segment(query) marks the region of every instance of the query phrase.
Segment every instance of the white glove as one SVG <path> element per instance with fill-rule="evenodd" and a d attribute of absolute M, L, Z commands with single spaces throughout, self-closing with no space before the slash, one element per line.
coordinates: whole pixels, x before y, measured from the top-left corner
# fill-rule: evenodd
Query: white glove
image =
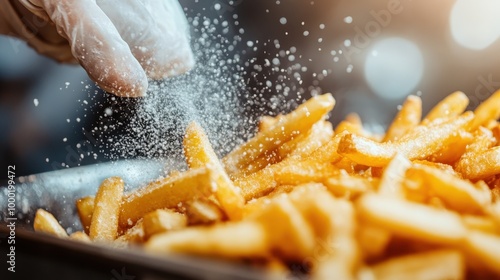
<path fill-rule="evenodd" d="M 84 67 L 88 74 L 102 89 L 118 95 L 134 97 L 144 95 L 148 86 L 147 77 L 158 79 L 187 72 L 195 63 L 189 44 L 189 28 L 184 14 L 177 0 L 10 0 L 1 0 L 8 3 L 0 3 L 0 12 L 3 12 L 6 23 L 11 26 L 8 33 L 0 25 L 0 31 L 22 38 L 41 53 L 48 55 L 60 61 L 69 61 L 74 57 Z M 66 40 L 58 40 L 53 29 Z M 68 42 L 72 56 L 68 53 Z"/>

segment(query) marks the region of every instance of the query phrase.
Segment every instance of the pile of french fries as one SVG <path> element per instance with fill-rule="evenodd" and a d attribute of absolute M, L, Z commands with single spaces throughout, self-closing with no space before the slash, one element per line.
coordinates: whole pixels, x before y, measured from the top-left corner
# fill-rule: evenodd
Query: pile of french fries
<path fill-rule="evenodd" d="M 189 170 L 173 172 L 168 176 L 129 193 L 124 193 L 124 181 L 117 177 L 104 180 L 95 196 L 81 198 L 76 204 L 84 230 L 68 235 L 51 214 L 41 209 L 37 212 L 34 224 L 35 230 L 85 242 L 104 242 L 117 246 L 141 245 L 144 250 L 156 253 L 181 253 L 223 258 L 263 267 L 274 276 L 283 277 L 303 273 L 312 279 L 500 279 L 500 122 L 500 90 L 472 111 L 464 112 L 470 101 L 463 92 L 455 92 L 440 102 L 423 119 L 421 99 L 417 96 L 409 96 L 384 135 L 375 135 L 365 131 L 358 115 L 350 114 L 334 128 L 326 119 L 336 102 L 330 94 L 315 96 L 287 115 L 263 117 L 256 135 L 221 159 L 217 157 L 203 129 L 196 123 L 188 125 L 184 138 L 184 153 Z"/>

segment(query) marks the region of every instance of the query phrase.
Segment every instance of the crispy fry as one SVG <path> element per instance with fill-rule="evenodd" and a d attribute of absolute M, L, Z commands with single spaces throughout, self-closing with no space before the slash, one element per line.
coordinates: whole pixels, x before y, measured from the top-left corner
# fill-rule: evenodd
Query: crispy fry
<path fill-rule="evenodd" d="M 238 168 L 245 166 L 266 152 L 275 149 L 284 142 L 292 138 L 299 133 L 303 133 L 311 128 L 313 124 L 324 118 L 327 113 L 334 107 L 335 101 L 331 94 L 325 94 L 320 96 L 315 96 L 284 117 L 272 127 L 269 130 L 260 132 L 253 138 L 247 141 L 246 143 L 235 149 L 223 159 L 224 165 L 230 175 L 236 172 Z"/>
<path fill-rule="evenodd" d="M 118 220 L 120 212 L 120 204 L 123 198 L 124 184 L 123 180 L 118 177 L 112 177 L 104 180 L 98 190 L 94 202 L 94 209 L 89 231 L 89 236 L 91 240 L 98 241 L 112 241 L 116 239 L 118 232 Z"/>
<path fill-rule="evenodd" d="M 69 237 L 67 233 L 62 227 L 52 214 L 42 209 L 38 209 L 36 213 L 35 218 L 33 223 L 34 227 L 34 230 L 38 232 L 42 232 L 57 236 L 63 238 Z"/>
<path fill-rule="evenodd" d="M 432 108 L 430 111 L 422 121 L 422 124 L 427 124 L 435 120 L 443 118 L 450 119 L 454 118 L 458 116 L 464 112 L 469 103 L 468 97 L 462 92 L 456 91 L 445 98 Z"/>
<path fill-rule="evenodd" d="M 69 236 L 69 239 L 82 242 L 90 243 L 91 241 L 91 240 L 88 235 L 84 232 L 80 231 L 77 231 L 73 233 Z"/>
<path fill-rule="evenodd" d="M 476 231 L 471 231 L 468 235 L 466 239 L 466 250 L 472 255 L 476 258 L 480 260 L 484 265 L 493 271 L 500 274 L 500 237 L 489 234 Z"/>
<path fill-rule="evenodd" d="M 456 169 L 466 177 L 473 180 L 483 179 L 500 173 L 500 145 L 495 147 L 491 148 L 486 151 L 476 155 L 472 158 L 465 158 L 460 160 L 456 168 Z"/>
<path fill-rule="evenodd" d="M 246 257 L 264 257 L 268 255 L 268 235 L 263 227 L 259 223 L 248 221 L 219 224 L 211 227 L 192 227 L 177 231 L 168 232 L 155 235 L 145 243 L 145 249 L 154 252 L 180 252 L 189 254 L 206 255 L 210 256 L 235 258 Z"/>
<path fill-rule="evenodd" d="M 185 203 L 201 197 L 207 197 L 215 191 L 216 187 L 217 174 L 214 172 L 212 167 L 203 167 L 205 168 L 192 169 L 173 177 L 169 177 L 153 182 L 142 188 L 129 194 L 123 199 L 119 221 L 120 226 L 126 228 L 131 226 L 145 214 L 157 209 L 168 208 L 174 208 L 179 206 L 179 204 Z"/>
<path fill-rule="evenodd" d="M 289 165 L 280 165 L 275 171 L 275 180 L 280 184 L 296 185 L 311 182 L 322 182 L 328 178 L 336 175 L 339 171 L 339 169 L 335 167 L 330 163 L 323 163 L 309 160 L 305 160 L 300 162 L 295 163 L 295 162 Z"/>
<path fill-rule="evenodd" d="M 458 244 L 466 238 L 467 231 L 460 218 L 460 216 L 452 212 L 434 209 L 430 207 L 416 203 L 401 200 L 389 197 L 373 194 L 366 194 L 357 201 L 357 208 L 362 218 L 369 222 L 386 229 L 395 234 L 416 240 L 420 240 L 428 242 L 446 244 Z"/>
<path fill-rule="evenodd" d="M 208 138 L 201 127 L 197 124 L 193 122 L 187 127 L 184 139 L 184 150 L 189 168 L 200 168 L 209 165 L 213 166 L 215 171 L 218 173 L 217 184 L 217 188 L 215 195 L 222 208 L 230 219 L 237 220 L 241 218 L 243 205 L 244 205 L 245 201 L 238 188 L 233 184 L 210 144 Z"/>
<path fill-rule="evenodd" d="M 489 98 L 480 104 L 474 111 L 475 116 L 473 121 L 471 125 L 471 129 L 474 129 L 482 125 L 486 125 L 490 120 L 498 120 L 500 117 L 500 90 L 495 91 Z"/>
<path fill-rule="evenodd" d="M 357 163 L 372 166 L 379 167 L 387 165 L 397 151 L 410 160 L 419 159 L 424 159 L 438 151 L 443 147 L 450 144 L 456 131 L 465 127 L 469 124 L 473 117 L 472 113 L 464 113 L 463 115 L 448 122 L 440 123 L 417 127 L 396 142 L 378 143 L 372 140 L 352 134 L 345 135 L 340 141 L 338 148 L 338 153 L 347 157 Z"/>
<path fill-rule="evenodd" d="M 355 198 L 364 193 L 372 191 L 375 189 L 375 185 L 378 185 L 378 180 L 349 175 L 346 171 L 341 170 L 338 176 L 333 177 L 329 178 L 323 182 L 330 192 L 336 196 L 339 197 Z"/>
<path fill-rule="evenodd" d="M 280 146 L 278 150 L 281 159 L 295 156 L 302 157 L 310 154 L 330 140 L 334 135 L 331 123 L 324 121 L 320 121 L 314 125 L 306 134 L 302 134 L 287 142 Z"/>
<path fill-rule="evenodd" d="M 187 207 L 186 214 L 188 218 L 188 223 L 192 225 L 193 224 L 209 224 L 221 221 L 224 219 L 224 214 L 218 205 L 213 202 L 209 200 L 196 200 L 190 203 L 189 203 Z"/>
<path fill-rule="evenodd" d="M 80 221 L 84 230 L 86 234 L 88 234 L 94 209 L 94 199 L 96 199 L 92 196 L 87 196 L 76 201 L 76 206 Z"/>
<path fill-rule="evenodd" d="M 420 97 L 412 95 L 410 95 L 403 104 L 401 109 L 398 113 L 389 127 L 382 141 L 383 142 L 391 141 L 399 139 L 402 136 L 415 127 L 420 123 L 422 115 L 422 102 Z"/>
<path fill-rule="evenodd" d="M 158 209 L 145 215 L 143 218 L 144 237 L 147 239 L 156 234 L 168 231 L 181 229 L 187 227 L 187 217 L 183 214 L 179 213 L 169 210 Z"/>
<path fill-rule="evenodd" d="M 403 156 L 397 153 L 390 162 L 385 169 L 380 181 L 378 189 L 378 194 L 399 197 L 404 197 L 403 180 L 404 180 L 406 171 L 411 167 L 411 162 L 409 161 Z"/>
<path fill-rule="evenodd" d="M 143 223 L 143 219 L 142 218 L 136 222 L 134 226 L 128 229 L 124 233 L 114 240 L 113 245 L 116 247 L 126 247 L 130 244 L 137 243 L 141 243 L 145 241 L 145 236 Z"/>
<path fill-rule="evenodd" d="M 373 274 L 373 279 L 388 280 L 392 280 L 407 279 L 411 274 L 411 279 L 465 279 L 465 269 L 463 256 L 459 251 L 453 250 L 436 250 L 432 251 L 409 255 L 391 259 L 371 267 L 371 271 Z"/>
<path fill-rule="evenodd" d="M 438 197 L 450 208 L 461 212 L 472 213 L 483 213 L 483 206 L 490 202 L 491 202 L 491 197 L 486 196 L 483 192 L 478 189 L 471 183 L 461 179 L 445 171 L 423 165 L 415 165 L 406 172 L 407 179 L 419 182 L 419 188 L 423 188 L 424 192 L 429 192 L 428 196 L 434 196 Z"/>

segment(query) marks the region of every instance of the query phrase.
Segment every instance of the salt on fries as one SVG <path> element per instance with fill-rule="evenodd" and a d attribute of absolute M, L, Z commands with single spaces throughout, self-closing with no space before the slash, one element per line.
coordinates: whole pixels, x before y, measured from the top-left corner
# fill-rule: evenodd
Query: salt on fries
<path fill-rule="evenodd" d="M 453 93 L 438 104 L 422 119 L 422 105 L 419 97 L 409 95 L 385 135 L 372 135 L 364 130 L 360 117 L 352 113 L 334 129 L 325 119 L 336 102 L 329 93 L 314 97 L 289 114 L 275 117 L 263 117 L 257 135 L 221 159 L 217 157 L 202 128 L 196 122 L 188 125 L 184 140 L 184 151 L 189 169 L 158 180 L 129 193 L 123 194 L 123 182 L 118 178 L 105 179 L 95 197 L 80 198 L 76 204 L 84 231 L 67 235 L 51 214 L 43 210 L 38 210 L 34 223 L 35 230 L 74 240 L 107 242 L 119 246 L 142 243 L 144 250 L 159 253 L 181 253 L 220 257 L 243 261 L 271 271 L 269 275 L 287 277 L 294 273 L 306 273 L 313 279 L 488 279 L 500 276 L 500 144 L 500 90 L 473 112 L 464 112 L 469 100 L 462 92 Z"/>

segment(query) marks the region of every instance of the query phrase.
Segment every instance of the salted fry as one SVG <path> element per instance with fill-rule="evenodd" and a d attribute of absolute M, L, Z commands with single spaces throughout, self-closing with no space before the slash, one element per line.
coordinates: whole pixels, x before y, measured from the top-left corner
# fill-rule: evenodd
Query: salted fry
<path fill-rule="evenodd" d="M 328 189 L 331 193 L 338 197 L 355 198 L 362 194 L 367 192 L 374 191 L 377 184 L 379 180 L 375 180 L 356 176 L 352 176 L 344 171 L 340 171 L 339 175 L 334 177 L 329 178 L 323 182 Z"/>
<path fill-rule="evenodd" d="M 80 231 L 77 231 L 73 233 L 69 236 L 69 239 L 82 242 L 90 243 L 91 241 L 91 240 L 88 235 L 84 232 Z"/>
<path fill-rule="evenodd" d="M 218 205 L 209 200 L 196 200 L 190 203 L 189 203 L 186 210 L 186 214 L 188 219 L 188 224 L 209 224 L 221 221 L 224 219 L 224 214 Z"/>
<path fill-rule="evenodd" d="M 62 227 L 52 214 L 42 209 L 38 209 L 35 216 L 34 223 L 34 230 L 38 232 L 42 232 L 57 236 L 63 238 L 69 237 L 67 233 Z"/>
<path fill-rule="evenodd" d="M 217 187 L 216 184 L 217 176 L 212 167 L 203 167 L 205 168 L 192 169 L 173 177 L 169 177 L 153 182 L 142 188 L 129 194 L 123 199 L 119 221 L 120 226 L 126 228 L 131 226 L 144 215 L 157 209 L 168 208 L 175 208 L 182 204 L 196 199 L 202 197 L 207 197 L 214 192 Z"/>
<path fill-rule="evenodd" d="M 498 120 L 500 117 L 500 90 L 498 90 L 494 93 L 487 99 L 478 106 L 474 111 L 475 116 L 473 121 L 470 128 L 474 129 L 482 125 L 486 125 L 490 120 Z"/>
<path fill-rule="evenodd" d="M 487 267 L 498 274 L 500 274 L 500 238 L 497 234 L 497 236 L 477 231 L 473 231 L 468 234 L 466 241 L 466 247 L 468 252 L 478 259 Z"/>
<path fill-rule="evenodd" d="M 89 232 L 90 226 L 93 213 L 94 209 L 94 199 L 96 199 L 92 196 L 87 196 L 76 201 L 76 206 L 80 221 L 85 232 L 87 235 Z"/>
<path fill-rule="evenodd" d="M 457 130 L 465 127 L 469 124 L 473 117 L 473 113 L 465 113 L 461 116 L 448 122 L 425 126 L 420 126 L 414 129 L 396 142 L 379 143 L 369 139 L 351 134 L 345 135 L 340 141 L 338 148 L 338 153 L 348 158 L 357 163 L 372 166 L 379 167 L 387 165 L 392 158 L 397 152 L 410 160 L 419 159 L 424 159 L 438 151 L 443 147 L 449 144 Z"/>
<path fill-rule="evenodd" d="M 275 171 L 275 180 L 280 184 L 291 185 L 295 185 L 302 184 L 310 182 L 322 182 L 330 177 L 334 176 L 339 173 L 339 169 L 335 167 L 330 163 L 323 163 L 309 160 L 305 160 L 300 162 L 293 162 L 289 165 L 282 165 L 278 167 Z"/>
<path fill-rule="evenodd" d="M 468 97 L 462 92 L 457 91 L 449 95 L 434 106 L 422 121 L 422 124 L 427 124 L 435 120 L 445 118 L 449 119 L 454 118 L 458 116 L 464 112 L 469 103 Z"/>
<path fill-rule="evenodd" d="M 410 95 L 403 104 L 400 110 L 389 127 L 382 141 L 383 142 L 391 141 L 399 139 L 402 136 L 415 127 L 420 123 L 422 115 L 422 101 L 420 97 L 412 95 Z"/>
<path fill-rule="evenodd" d="M 465 227 L 461 220 L 459 215 L 449 211 L 434 209 L 430 207 L 416 203 L 401 200 L 389 197 L 373 194 L 366 194 L 357 201 L 357 208 L 362 218 L 373 224 L 384 228 L 395 234 L 414 239 L 428 242 L 446 244 L 459 244 L 466 236 L 467 232 Z"/>
<path fill-rule="evenodd" d="M 411 167 L 411 162 L 401 155 L 397 153 L 390 162 L 385 169 L 380 181 L 378 189 L 378 194 L 399 197 L 404 197 L 403 181 L 404 181 L 406 171 Z"/>
<path fill-rule="evenodd" d="M 331 94 L 323 94 L 325 95 L 316 96 L 301 105 L 296 109 L 290 113 L 284 116 L 282 120 L 278 122 L 268 130 L 260 132 L 254 137 L 242 145 L 235 149 L 223 159 L 224 165 L 229 174 L 235 173 L 237 169 L 247 165 L 267 151 L 274 150 L 281 144 L 289 140 L 299 133 L 303 133 L 311 128 L 313 124 L 324 118 L 327 113 L 334 107 L 335 101 Z"/>
<path fill-rule="evenodd" d="M 192 227 L 179 231 L 168 232 L 156 235 L 147 241 L 145 245 L 145 249 L 150 251 L 159 253 L 164 252 L 180 252 L 188 254 L 205 255 L 209 256 L 237 258 L 244 257 L 265 257 L 268 253 L 268 235 L 263 227 L 259 223 L 248 221 L 236 223 L 226 223 L 208 227 Z"/>
<path fill-rule="evenodd" d="M 374 279 L 387 280 L 394 280 L 407 279 L 411 274 L 411 279 L 419 280 L 442 279 L 465 279 L 465 268 L 463 256 L 459 251 L 453 250 L 436 250 L 427 252 L 404 256 L 391 259 L 370 268 Z"/>
<path fill-rule="evenodd" d="M 320 121 L 314 125 L 306 134 L 302 134 L 287 142 L 280 146 L 278 150 L 281 160 L 289 157 L 301 157 L 306 156 L 310 154 L 330 140 L 334 135 L 331 123 L 324 121 Z"/>
<path fill-rule="evenodd" d="M 183 214 L 179 213 L 169 210 L 158 209 L 145 215 L 143 218 L 144 237 L 147 239 L 156 234 L 168 231 L 181 229 L 187 227 L 187 217 Z"/>
<path fill-rule="evenodd" d="M 134 226 L 128 229 L 124 233 L 114 240 L 113 245 L 116 247 L 126 247 L 130 244 L 134 244 L 141 243 L 145 241 L 145 235 L 143 223 L 143 219 L 141 219 L 136 222 Z"/>
<path fill-rule="evenodd" d="M 484 205 L 491 202 L 491 197 L 486 196 L 482 191 L 478 189 L 471 183 L 445 171 L 423 165 L 415 165 L 409 169 L 406 175 L 409 180 L 419 181 L 420 187 L 429 192 L 429 196 L 434 196 L 438 197 L 450 208 L 461 212 L 472 213 L 482 213 Z"/>
<path fill-rule="evenodd" d="M 496 146 L 482 153 L 478 154 L 473 158 L 462 159 L 457 167 L 457 170 L 464 175 L 464 176 L 473 180 L 482 179 L 495 175 L 500 173 L 500 146 Z"/>
<path fill-rule="evenodd" d="M 120 204 L 123 198 L 124 184 L 123 180 L 118 177 L 112 177 L 104 180 L 98 190 L 94 202 L 94 209 L 89 231 L 89 236 L 91 240 L 98 241 L 111 241 L 115 240 L 118 234 L 118 220 L 120 213 Z"/>
<path fill-rule="evenodd" d="M 244 205 L 245 201 L 238 188 L 233 183 L 230 179 L 214 151 L 204 131 L 198 124 L 193 122 L 187 127 L 184 139 L 184 150 L 189 168 L 200 168 L 210 164 L 218 174 L 217 182 L 217 188 L 215 192 L 218 201 L 228 217 L 233 220 L 237 220 L 241 218 L 243 205 Z"/>

